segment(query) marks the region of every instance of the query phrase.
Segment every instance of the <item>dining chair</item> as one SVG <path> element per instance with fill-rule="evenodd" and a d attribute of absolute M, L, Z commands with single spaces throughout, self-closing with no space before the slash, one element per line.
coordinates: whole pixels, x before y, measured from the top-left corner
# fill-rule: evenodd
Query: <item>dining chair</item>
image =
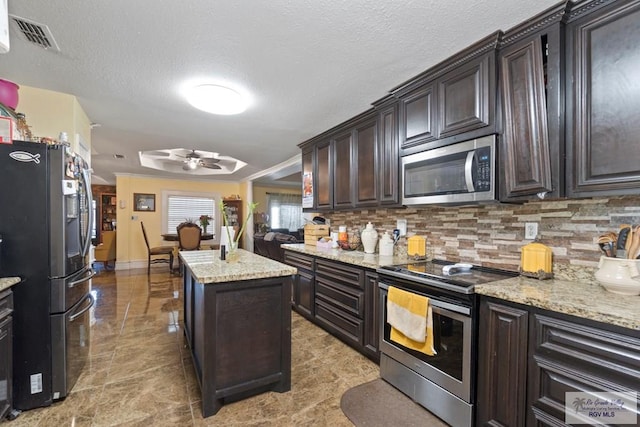
<path fill-rule="evenodd" d="M 168 246 L 150 247 L 147 235 L 146 230 L 142 221 L 141 222 L 141 226 L 148 254 L 148 275 L 150 272 L 150 268 L 151 264 L 160 263 L 168 263 L 170 273 L 172 272 L 173 266 L 173 252 L 174 248 L 172 246 Z M 168 260 L 166 257 L 168 254 Z"/>
<path fill-rule="evenodd" d="M 200 246 L 202 235 L 202 229 L 196 224 L 192 222 L 183 222 L 176 227 L 178 236 L 179 248 L 180 251 L 185 251 L 200 250 Z M 179 256 L 178 259 L 180 272 L 182 272 L 182 262 Z"/>

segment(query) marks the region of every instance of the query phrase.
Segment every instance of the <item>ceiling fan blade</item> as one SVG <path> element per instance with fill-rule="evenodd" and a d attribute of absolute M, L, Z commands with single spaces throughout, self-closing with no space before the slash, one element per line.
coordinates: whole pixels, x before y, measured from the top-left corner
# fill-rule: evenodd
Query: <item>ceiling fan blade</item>
<path fill-rule="evenodd" d="M 201 162 L 200 161 L 200 165 L 205 168 L 212 169 L 222 169 L 221 166 L 218 165 L 214 163 L 209 164 Z"/>
<path fill-rule="evenodd" d="M 220 162 L 220 159 L 214 158 L 201 158 L 200 161 L 200 163 L 204 165 L 208 164 L 211 165 Z"/>

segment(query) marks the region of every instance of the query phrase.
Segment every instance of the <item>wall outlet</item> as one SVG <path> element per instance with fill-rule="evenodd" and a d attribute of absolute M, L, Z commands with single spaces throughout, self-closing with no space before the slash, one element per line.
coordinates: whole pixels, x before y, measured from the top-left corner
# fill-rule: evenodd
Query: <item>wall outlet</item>
<path fill-rule="evenodd" d="M 400 231 L 400 236 L 405 236 L 407 232 L 407 220 L 405 219 L 398 219 L 396 228 Z"/>
<path fill-rule="evenodd" d="M 538 234 L 538 223 L 525 223 L 525 239 L 529 239 L 532 240 L 536 238 Z"/>

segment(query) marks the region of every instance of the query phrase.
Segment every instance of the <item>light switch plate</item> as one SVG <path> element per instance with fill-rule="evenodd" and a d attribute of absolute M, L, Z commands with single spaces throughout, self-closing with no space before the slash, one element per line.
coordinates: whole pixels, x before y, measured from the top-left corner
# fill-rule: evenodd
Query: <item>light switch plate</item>
<path fill-rule="evenodd" d="M 536 238 L 538 234 L 538 223 L 525 223 L 525 239 L 532 240 L 536 239 Z"/>
<path fill-rule="evenodd" d="M 396 228 L 400 231 L 400 236 L 405 236 L 407 232 L 407 220 L 405 219 L 398 219 Z"/>

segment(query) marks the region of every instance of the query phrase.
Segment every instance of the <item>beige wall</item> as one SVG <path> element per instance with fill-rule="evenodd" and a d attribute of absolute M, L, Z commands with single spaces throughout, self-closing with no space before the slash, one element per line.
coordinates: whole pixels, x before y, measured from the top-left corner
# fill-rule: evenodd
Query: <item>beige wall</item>
<path fill-rule="evenodd" d="M 61 132 L 67 132 L 69 140 L 74 151 L 90 162 L 91 142 L 91 121 L 85 113 L 77 100 L 73 95 L 20 85 L 19 94 L 19 101 L 16 111 L 24 113 L 33 136 L 46 137 L 57 139 Z"/>
<path fill-rule="evenodd" d="M 147 253 L 141 229 L 140 222 L 144 222 L 151 247 L 171 244 L 162 240 L 163 226 L 163 191 L 177 191 L 203 193 L 210 193 L 216 197 L 225 197 L 238 194 L 246 201 L 246 184 L 243 192 L 241 183 L 214 181 L 193 181 L 174 179 L 164 179 L 126 175 L 118 175 L 116 181 L 116 188 L 118 204 L 117 217 L 117 269 L 147 267 Z M 156 207 L 155 212 L 142 212 L 133 210 L 133 193 L 156 194 Z"/>
<path fill-rule="evenodd" d="M 268 207 L 267 202 L 267 193 L 297 194 L 299 194 L 302 198 L 301 188 L 277 187 L 257 185 L 254 185 L 253 190 L 253 201 L 258 203 L 256 210 L 256 212 L 266 212 Z"/>

